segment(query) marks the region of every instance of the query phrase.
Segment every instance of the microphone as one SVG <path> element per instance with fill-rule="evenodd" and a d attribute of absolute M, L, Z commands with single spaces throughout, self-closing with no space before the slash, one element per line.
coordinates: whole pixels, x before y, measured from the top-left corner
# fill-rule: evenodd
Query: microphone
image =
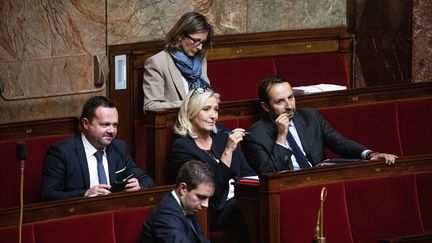
<path fill-rule="evenodd" d="M 20 142 L 17 143 L 16 148 L 16 156 L 18 161 L 20 162 L 21 168 L 24 168 L 25 160 L 27 157 L 27 153 L 26 146 L 25 142 L 20 141 Z"/>
<path fill-rule="evenodd" d="M 20 210 L 19 231 L 19 243 L 23 242 L 22 241 L 22 233 L 23 215 L 24 207 L 23 205 L 24 197 L 23 193 L 24 189 L 24 172 L 25 160 L 27 157 L 27 153 L 26 146 L 25 142 L 21 141 L 17 143 L 16 148 L 16 157 L 20 164 L 21 173 L 20 178 Z"/>
<path fill-rule="evenodd" d="M 323 222 L 323 208 L 325 199 L 327 194 L 327 190 L 326 187 L 323 187 L 321 191 L 320 206 L 320 208 L 318 212 L 317 223 L 315 231 L 315 236 L 313 240 L 312 239 L 312 243 L 326 243 L 326 237 L 324 237 Z"/>

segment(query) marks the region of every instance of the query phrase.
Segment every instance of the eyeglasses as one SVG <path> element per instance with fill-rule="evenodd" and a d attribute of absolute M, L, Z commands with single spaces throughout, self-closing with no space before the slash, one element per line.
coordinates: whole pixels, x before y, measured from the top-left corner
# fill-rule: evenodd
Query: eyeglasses
<path fill-rule="evenodd" d="M 197 88 L 193 89 L 191 96 L 191 97 L 194 96 L 195 93 L 202 94 L 211 90 L 209 87 L 205 87 L 201 88 Z"/>
<path fill-rule="evenodd" d="M 185 36 L 191 40 L 192 40 L 193 44 L 192 42 L 193 46 L 197 47 L 202 44 L 203 46 L 207 41 L 208 40 L 203 40 L 203 41 L 192 38 L 189 34 L 185 34 Z"/>

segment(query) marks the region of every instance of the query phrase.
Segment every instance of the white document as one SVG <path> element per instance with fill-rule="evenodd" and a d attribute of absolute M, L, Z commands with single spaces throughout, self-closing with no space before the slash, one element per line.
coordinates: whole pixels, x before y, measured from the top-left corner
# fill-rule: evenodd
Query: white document
<path fill-rule="evenodd" d="M 323 92 L 330 91 L 345 90 L 347 89 L 346 86 L 337 85 L 333 84 L 319 84 L 315 85 L 303 86 L 293 87 L 293 91 L 299 93 L 309 94 Z"/>

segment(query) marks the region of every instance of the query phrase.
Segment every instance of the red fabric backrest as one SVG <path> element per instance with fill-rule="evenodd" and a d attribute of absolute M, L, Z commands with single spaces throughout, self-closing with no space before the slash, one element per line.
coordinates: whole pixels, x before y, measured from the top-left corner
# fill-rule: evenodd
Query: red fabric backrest
<path fill-rule="evenodd" d="M 380 239 L 406 235 L 422 233 L 423 231 L 417 200 L 415 180 L 415 175 L 402 176 L 374 179 L 345 182 L 346 200 L 350 222 L 352 235 L 355 242 L 360 242 L 369 243 L 376 242 Z"/>
<path fill-rule="evenodd" d="M 420 99 L 397 102 L 399 126 L 403 155 L 432 154 L 432 112 L 430 112 L 432 105 L 432 97 L 427 99 Z"/>
<path fill-rule="evenodd" d="M 19 230 L 18 226 L 13 226 L 15 227 L 8 227 L 0 228 L 0 242 L 5 243 L 9 243 L 19 242 Z M 22 243 L 35 243 L 33 225 L 23 225 L 22 232 Z"/>
<path fill-rule="evenodd" d="M 319 84 L 323 83 L 341 85 L 349 88 L 349 79 L 344 54 L 333 52 L 327 53 L 317 53 L 294 55 L 289 55 L 277 57 L 275 59 L 276 73 L 283 76 L 289 80 L 292 86 L 299 86 Z"/>
<path fill-rule="evenodd" d="M 221 94 L 221 100 L 225 101 L 258 98 L 258 85 L 261 80 L 272 75 L 276 74 L 274 63 L 274 59 L 271 57 L 260 57 L 256 58 L 251 58 L 224 60 L 208 61 L 208 77 L 209 77 L 212 89 Z"/>
<path fill-rule="evenodd" d="M 432 173 L 424 173 L 422 174 L 417 174 L 416 177 L 417 192 L 420 210 L 422 218 L 423 226 L 425 231 L 432 231 L 432 192 L 431 188 L 432 182 Z"/>
<path fill-rule="evenodd" d="M 344 136 L 366 146 L 368 148 L 375 151 L 384 152 L 398 155 L 400 156 L 402 152 L 400 142 L 399 132 L 397 121 L 396 103 L 380 103 L 378 104 L 371 104 L 351 106 L 342 107 L 324 108 L 320 109 L 319 111 L 328 122 L 338 131 Z"/>
<path fill-rule="evenodd" d="M 281 190 L 280 195 L 280 226 L 281 242 L 311 242 L 314 235 L 317 222 L 317 218 L 320 202 L 321 189 L 323 185 L 302 188 L 288 189 Z M 324 205 L 324 235 L 327 239 L 327 242 L 346 243 L 353 242 L 350 231 L 347 209 L 345 202 L 344 186 L 343 183 L 327 184 L 327 196 Z"/>
<path fill-rule="evenodd" d="M 223 124 L 223 127 L 224 125 L 226 129 L 231 130 L 236 129 L 234 128 L 239 128 L 238 120 L 235 117 L 234 119 L 218 120 L 219 123 Z"/>
<path fill-rule="evenodd" d="M 239 117 L 238 119 L 238 123 L 239 127 L 243 128 L 247 130 L 260 118 L 259 114 L 256 114 L 256 117 Z"/>
<path fill-rule="evenodd" d="M 145 207 L 136 209 L 132 209 L 119 211 L 113 213 L 114 217 L 115 235 L 116 239 L 116 243 L 125 243 L 138 242 L 140 241 L 141 229 L 147 217 L 149 216 L 153 209 L 153 205 L 148 207 Z"/>
<path fill-rule="evenodd" d="M 41 180 L 44 157 L 47 149 L 52 144 L 71 136 L 71 134 L 62 134 L 60 135 L 46 136 L 28 139 L 24 140 L 26 144 L 27 152 L 27 157 L 24 172 L 24 203 L 26 204 L 40 201 Z M 20 166 L 16 157 L 16 140 L 9 141 L 4 141 L 0 142 L 0 153 L 2 156 L 0 166 L 0 184 L 5 185 L 2 190 L 2 200 L 0 200 L 0 208 L 11 207 L 19 205 L 20 171 Z"/>
<path fill-rule="evenodd" d="M 96 242 L 115 243 L 113 216 L 112 213 L 103 213 L 105 214 L 90 215 L 73 217 L 35 224 L 34 226 L 35 242 L 39 243 L 56 243 L 60 242 L 65 243 L 91 243 Z"/>

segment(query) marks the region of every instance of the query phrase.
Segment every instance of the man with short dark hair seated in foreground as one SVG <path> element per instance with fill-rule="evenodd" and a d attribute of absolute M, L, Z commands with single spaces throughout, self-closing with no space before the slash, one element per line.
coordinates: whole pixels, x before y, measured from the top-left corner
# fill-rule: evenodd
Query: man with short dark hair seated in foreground
<path fill-rule="evenodd" d="M 343 137 L 340 133 L 333 129 L 329 123 L 314 109 L 310 108 L 296 109 L 295 98 L 291 87 L 288 81 L 284 78 L 280 76 L 273 76 L 262 81 L 261 82 L 258 89 L 260 104 L 263 109 L 267 112 L 267 116 L 262 118 L 252 125 L 249 131 L 251 135 L 245 136 L 242 146 L 245 155 L 248 161 L 258 174 L 286 170 L 296 170 L 316 166 L 325 159 L 325 147 L 345 158 L 372 160 L 379 159 L 385 159 L 386 164 L 394 164 L 397 156 L 391 154 L 375 152 L 370 150 L 354 141 Z"/>
<path fill-rule="evenodd" d="M 95 96 L 86 101 L 82 110 L 81 119 L 82 133 L 57 143 L 49 147 L 45 156 L 42 179 L 42 200 L 50 200 L 63 199 L 75 197 L 90 197 L 109 194 L 113 191 L 119 190 L 130 191 L 136 191 L 142 188 L 153 186 L 153 180 L 140 169 L 131 158 L 127 151 L 126 143 L 122 140 L 116 139 L 118 120 L 118 112 L 114 102 L 103 96 Z"/>
<path fill-rule="evenodd" d="M 176 181 L 176 188 L 165 196 L 144 223 L 141 233 L 141 243 L 160 242 L 209 242 L 205 237 L 199 227 L 196 213 L 197 213 L 204 207 L 208 208 L 209 198 L 213 195 L 215 188 L 215 181 L 214 174 L 210 165 L 201 162 L 196 160 L 191 160 L 182 165 L 178 173 Z"/>

